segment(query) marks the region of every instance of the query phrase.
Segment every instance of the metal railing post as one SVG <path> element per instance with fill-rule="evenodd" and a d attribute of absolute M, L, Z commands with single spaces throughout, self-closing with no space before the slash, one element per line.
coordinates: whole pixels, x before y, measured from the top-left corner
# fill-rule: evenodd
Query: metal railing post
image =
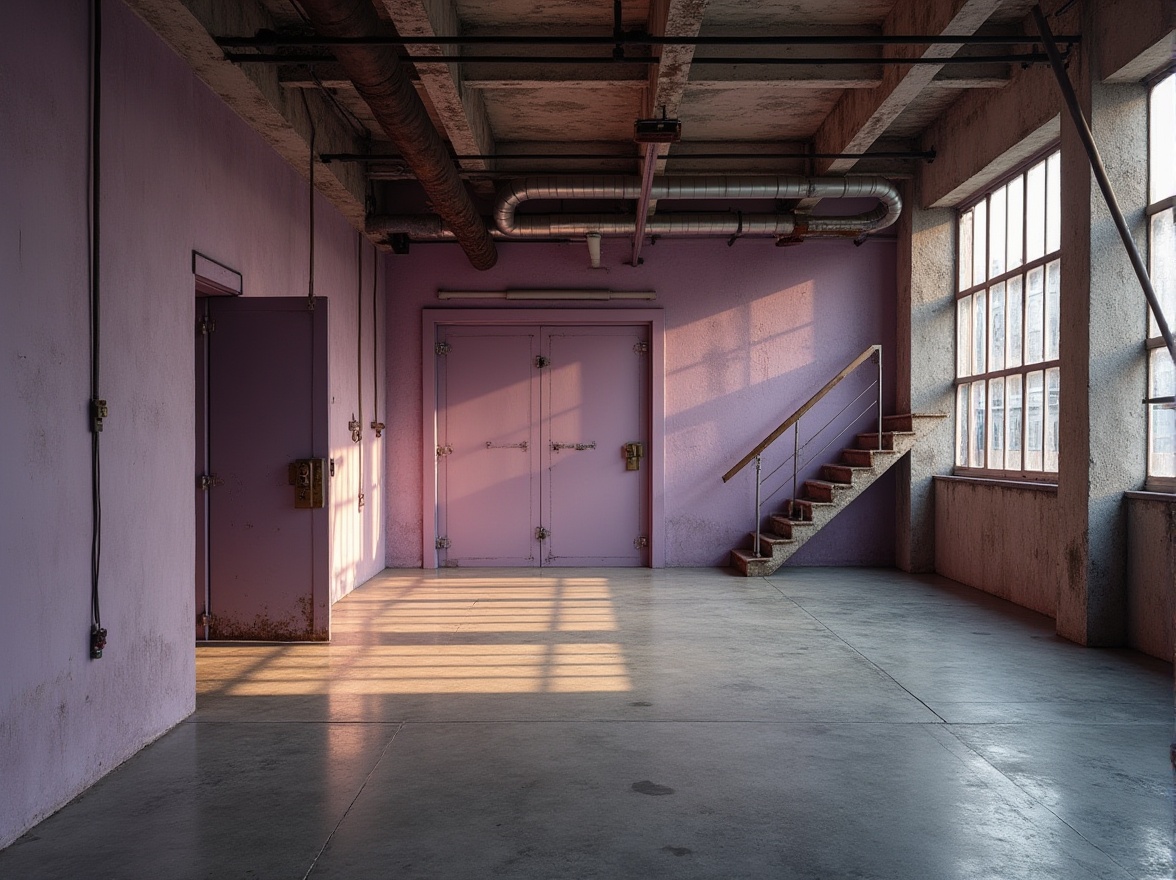
<path fill-rule="evenodd" d="M 789 505 L 789 518 L 791 519 L 795 517 L 797 495 L 797 479 L 799 452 L 799 432 L 800 422 L 799 418 L 794 426 L 794 443 L 793 466 L 792 493 L 792 498 Z"/>
<path fill-rule="evenodd" d="M 878 450 L 881 451 L 883 447 L 883 440 L 882 436 L 883 430 L 882 388 L 882 350 L 880 345 L 876 353 L 877 363 L 877 383 L 878 387 L 877 392 L 878 434 Z"/>
<path fill-rule="evenodd" d="M 761 456 L 757 455 L 755 459 L 755 472 L 756 478 L 755 493 L 755 514 L 753 534 L 753 552 L 756 557 L 760 557 L 760 530 L 761 508 Z"/>

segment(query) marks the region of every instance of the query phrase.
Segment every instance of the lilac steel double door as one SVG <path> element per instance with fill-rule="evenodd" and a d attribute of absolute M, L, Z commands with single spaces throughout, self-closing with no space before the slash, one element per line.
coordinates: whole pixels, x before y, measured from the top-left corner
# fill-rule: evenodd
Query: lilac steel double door
<path fill-rule="evenodd" d="M 438 504 L 439 564 L 445 566 L 640 566 L 648 563 L 648 464 L 643 457 L 639 470 L 626 469 L 625 444 L 648 444 L 648 332 L 645 326 L 449 326 L 438 329 Z"/>

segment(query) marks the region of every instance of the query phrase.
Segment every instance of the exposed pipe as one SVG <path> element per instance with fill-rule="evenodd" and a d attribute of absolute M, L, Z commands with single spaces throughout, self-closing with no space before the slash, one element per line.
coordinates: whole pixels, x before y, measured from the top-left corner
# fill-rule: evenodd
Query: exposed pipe
<path fill-rule="evenodd" d="M 1116 198 L 1091 131 L 1083 113 L 1046 19 L 1039 5 L 1035 3 L 1032 12 L 1068 110 L 1088 156 L 1088 159 L 1153 315 L 1172 359 L 1176 362 L 1176 341 L 1166 320 L 1142 256 L 1136 246 Z"/>
<path fill-rule="evenodd" d="M 1040 52 L 1013 52 L 979 55 L 902 57 L 898 56 L 812 56 L 761 57 L 757 56 L 695 56 L 691 64 L 698 66 L 727 66 L 876 65 L 880 66 L 994 64 L 1049 64 L 1048 55 Z M 401 60 L 418 65 L 473 63 L 494 63 L 551 66 L 555 65 L 624 64 L 655 66 L 661 61 L 653 55 L 616 56 L 469 54 L 457 56 L 412 55 L 398 53 L 389 46 L 380 45 L 371 48 L 385 51 Z M 321 64 L 343 59 L 343 55 L 358 47 L 334 46 L 334 53 L 278 53 L 224 52 L 224 58 L 230 62 L 286 65 L 299 64 Z"/>
<path fill-rule="evenodd" d="M 846 216 L 806 216 L 801 224 L 793 212 L 737 215 L 723 212 L 688 212 L 659 214 L 647 219 L 646 233 L 666 236 L 727 235 L 793 236 L 800 230 L 803 237 L 853 237 L 887 227 L 896 221 L 902 207 L 900 195 L 888 179 L 879 177 L 809 178 L 794 176 L 700 176 L 655 178 L 649 196 L 658 200 L 824 199 L 875 198 L 880 203 L 868 212 Z M 516 180 L 501 193 L 495 209 L 495 224 L 504 235 L 537 237 L 579 235 L 594 231 L 607 235 L 634 235 L 639 223 L 636 214 L 517 214 L 518 206 L 532 199 L 557 200 L 639 200 L 643 181 L 638 177 L 592 176 L 588 177 L 539 177 Z"/>
<path fill-rule="evenodd" d="M 430 200 L 477 269 L 490 269 L 497 260 L 496 249 L 448 153 L 421 100 L 391 46 L 336 46 L 335 55 L 383 129 L 420 182 Z M 365 37 L 380 31 L 380 21 L 370 0 L 302 0 L 301 5 L 316 32 L 328 38 Z"/>

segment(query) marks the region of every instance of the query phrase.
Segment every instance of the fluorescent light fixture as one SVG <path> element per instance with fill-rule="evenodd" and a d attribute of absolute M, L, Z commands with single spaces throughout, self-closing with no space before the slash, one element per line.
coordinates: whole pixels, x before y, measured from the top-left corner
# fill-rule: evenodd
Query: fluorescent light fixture
<path fill-rule="evenodd" d="M 459 290 L 439 290 L 436 297 L 440 300 L 469 299 L 534 300 L 571 300 L 594 301 L 627 300 L 656 300 L 655 291 L 612 291 L 605 289 L 527 289 L 523 290 L 489 291 Z"/>

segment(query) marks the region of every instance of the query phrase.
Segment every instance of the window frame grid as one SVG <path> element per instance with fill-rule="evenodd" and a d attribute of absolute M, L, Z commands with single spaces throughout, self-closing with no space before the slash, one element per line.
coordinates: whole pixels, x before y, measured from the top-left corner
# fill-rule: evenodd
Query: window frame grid
<path fill-rule="evenodd" d="M 1176 192 L 1151 202 L 1155 159 L 1152 152 L 1153 136 L 1152 128 L 1153 118 L 1152 104 L 1154 91 L 1161 83 L 1176 75 L 1176 68 L 1170 67 L 1148 82 L 1148 127 L 1147 150 L 1148 172 L 1148 202 L 1144 212 L 1147 219 L 1147 226 L 1149 261 L 1149 273 L 1153 280 L 1156 276 L 1155 258 L 1156 250 L 1153 240 L 1154 217 L 1168 211 L 1176 211 Z M 1176 476 L 1164 476 L 1153 474 L 1152 470 L 1155 436 L 1154 419 L 1162 405 L 1147 404 L 1146 428 L 1147 435 L 1145 488 L 1149 491 L 1176 493 Z M 1143 347 L 1144 351 L 1148 399 L 1153 395 L 1154 378 L 1152 364 L 1155 350 L 1167 348 L 1159 333 L 1152 334 L 1155 319 L 1146 305 L 1147 334 Z M 1171 320 L 1174 316 L 1166 316 Z"/>
<path fill-rule="evenodd" d="M 962 216 L 972 211 L 970 248 L 973 256 L 969 287 L 960 289 L 961 272 L 957 263 L 955 305 L 957 374 L 959 362 L 959 302 L 985 292 L 985 368 L 989 367 L 991 291 L 998 286 L 1004 287 L 1006 367 L 954 377 L 953 384 L 955 422 L 953 462 L 965 451 L 970 460 L 976 430 L 974 405 L 970 389 L 975 383 L 982 382 L 984 394 L 984 466 L 953 463 L 955 475 L 1047 484 L 1057 483 L 1057 468 L 1045 469 L 1049 428 L 1049 371 L 1058 370 L 1060 387 L 1060 340 L 1058 357 L 1045 359 L 1050 315 L 1048 311 L 1048 266 L 1057 261 L 1060 275 L 1061 245 L 1049 252 L 1050 158 L 1056 156 L 1060 164 L 1060 145 L 1055 143 L 1035 154 L 1017 169 L 992 182 L 982 194 L 960 205 L 956 220 L 957 254 L 962 255 Z M 1021 177 L 1022 200 L 1019 265 L 1011 270 L 1007 264 L 1009 218 L 1006 192 L 1004 246 L 1006 250 L 1004 272 L 990 276 L 992 243 L 990 206 L 992 194 Z M 1019 392 L 1020 430 L 1020 468 L 990 467 L 992 418 L 992 380 L 1007 379 L 1002 392 L 1002 458 L 1008 458 L 1009 376 L 1021 376 Z M 1038 269 L 1042 275 L 1042 359 L 1028 364 L 1028 276 Z M 1041 165 L 1043 177 L 1043 213 L 1040 233 L 1043 253 L 1029 261 L 1029 171 Z M 1041 469 L 1025 468 L 1028 453 L 1029 423 L 1029 375 L 1041 375 Z M 1014 367 L 1007 367 L 1009 308 L 1008 301 L 1009 281 L 1022 278 L 1020 316 L 1021 364 Z M 984 281 L 976 283 L 975 246 L 975 207 L 985 205 Z M 961 448 L 959 407 L 963 388 L 968 401 L 966 448 Z M 975 320 L 971 318 L 968 335 L 969 350 L 975 347 Z"/>

